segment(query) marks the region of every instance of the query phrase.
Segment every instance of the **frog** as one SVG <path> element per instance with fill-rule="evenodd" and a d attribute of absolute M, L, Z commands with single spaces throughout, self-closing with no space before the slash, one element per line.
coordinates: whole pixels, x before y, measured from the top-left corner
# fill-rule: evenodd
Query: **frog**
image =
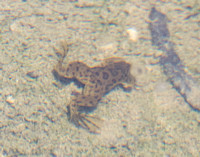
<path fill-rule="evenodd" d="M 113 57 L 104 59 L 100 65 L 90 67 L 86 64 L 80 61 L 75 61 L 71 62 L 66 65 L 63 64 L 64 59 L 67 55 L 68 49 L 67 43 L 63 42 L 61 45 L 62 49 L 63 50 L 58 53 L 61 54 L 60 58 L 58 62 L 54 68 L 54 70 L 60 77 L 68 79 L 75 79 L 84 85 L 82 92 L 76 94 L 72 98 L 70 102 L 67 106 L 69 110 L 69 117 L 70 121 L 76 125 L 86 129 L 90 132 L 97 133 L 100 128 L 100 124 L 102 123 L 102 119 L 98 117 L 90 115 L 86 112 L 82 112 L 81 110 L 83 107 L 92 108 L 96 108 L 101 99 L 115 87 L 119 85 L 126 89 L 133 87 L 135 83 L 135 79 L 130 71 L 131 67 L 131 64 L 126 62 L 123 58 L 117 57 Z"/>

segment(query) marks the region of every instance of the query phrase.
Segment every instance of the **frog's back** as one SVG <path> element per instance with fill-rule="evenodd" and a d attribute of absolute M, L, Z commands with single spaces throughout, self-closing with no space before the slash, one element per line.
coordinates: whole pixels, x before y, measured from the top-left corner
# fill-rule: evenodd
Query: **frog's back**
<path fill-rule="evenodd" d="M 92 71 L 94 71 L 98 74 L 99 73 L 98 77 L 104 82 L 110 82 L 107 80 L 113 80 L 113 83 L 117 82 L 120 83 L 124 82 L 131 83 L 130 81 L 134 79 L 130 73 L 131 66 L 132 65 L 119 58 L 115 59 L 117 58 L 111 59 L 113 58 L 110 58 L 105 60 L 107 61 L 103 63 L 102 66 L 103 67 L 98 67 L 92 68 Z M 108 62 L 109 61 L 111 62 Z"/>
<path fill-rule="evenodd" d="M 117 85 L 125 83 L 133 83 L 134 81 L 134 79 L 130 73 L 130 69 L 131 65 L 122 60 L 112 60 L 111 58 L 111 62 L 107 62 L 99 66 L 91 68 L 91 71 L 94 79 L 91 79 L 95 81 L 93 82 L 92 82 L 95 86 L 92 87 L 94 91 L 94 88 L 98 93 L 100 90 L 101 95 L 103 95 L 111 90 Z"/>
<path fill-rule="evenodd" d="M 86 85 L 87 84 L 91 81 L 90 80 L 92 73 L 90 67 L 88 67 L 85 63 L 77 61 L 78 62 L 73 62 L 68 65 L 67 73 L 72 77 L 76 78 L 79 81 Z"/>

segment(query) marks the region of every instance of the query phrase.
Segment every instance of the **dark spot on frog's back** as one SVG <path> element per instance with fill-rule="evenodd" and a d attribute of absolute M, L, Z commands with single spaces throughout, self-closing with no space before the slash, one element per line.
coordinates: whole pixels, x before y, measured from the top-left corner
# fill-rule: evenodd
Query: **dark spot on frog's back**
<path fill-rule="evenodd" d="M 69 66 L 66 71 L 66 74 L 68 74 L 70 70 Z"/>
<path fill-rule="evenodd" d="M 102 85 L 102 82 L 99 80 L 97 80 L 97 84 L 100 85 Z"/>
<path fill-rule="evenodd" d="M 95 87 L 95 88 L 99 88 L 97 87 L 102 86 L 102 82 L 99 80 L 97 80 Z"/>
<path fill-rule="evenodd" d="M 117 82 L 116 79 L 112 79 L 112 82 L 115 83 Z"/>
<path fill-rule="evenodd" d="M 107 80 L 109 78 L 109 74 L 107 72 L 103 72 L 103 76 L 102 76 L 104 80 Z"/>
<path fill-rule="evenodd" d="M 77 71 L 79 71 L 79 67 L 77 65 L 76 70 Z"/>
<path fill-rule="evenodd" d="M 79 75 L 81 78 L 83 75 L 81 71 Z"/>
<path fill-rule="evenodd" d="M 118 71 L 117 70 L 109 69 L 109 70 L 113 77 L 117 76 L 118 75 Z"/>
<path fill-rule="evenodd" d="M 107 94 L 108 91 L 109 93 L 109 89 L 110 91 L 113 84 L 108 84 L 105 89 Z"/>
<path fill-rule="evenodd" d="M 94 73 L 97 75 L 95 76 L 99 76 L 99 72 Z"/>

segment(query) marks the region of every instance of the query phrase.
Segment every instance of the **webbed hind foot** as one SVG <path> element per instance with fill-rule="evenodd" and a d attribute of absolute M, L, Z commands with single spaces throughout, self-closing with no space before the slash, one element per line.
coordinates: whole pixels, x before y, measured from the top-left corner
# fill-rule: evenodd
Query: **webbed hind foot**
<path fill-rule="evenodd" d="M 94 133 L 99 133 L 100 127 L 103 120 L 97 117 L 89 115 L 82 113 L 80 113 L 76 115 L 73 115 L 73 117 L 71 117 L 71 120 L 76 126 L 81 127 L 85 129 L 89 130 L 89 132 Z"/>

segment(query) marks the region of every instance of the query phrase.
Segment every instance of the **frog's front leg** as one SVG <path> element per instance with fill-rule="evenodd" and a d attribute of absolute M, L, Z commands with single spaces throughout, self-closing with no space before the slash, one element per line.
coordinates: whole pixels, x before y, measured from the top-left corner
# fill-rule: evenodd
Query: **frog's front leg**
<path fill-rule="evenodd" d="M 61 77 L 66 77 L 66 72 L 68 67 L 67 66 L 63 66 L 63 62 L 65 58 L 67 55 L 69 48 L 68 50 L 68 45 L 66 41 L 62 41 L 60 44 L 61 49 L 54 48 L 56 52 L 56 53 L 59 57 L 58 63 L 56 65 L 53 70 L 54 71 Z"/>

